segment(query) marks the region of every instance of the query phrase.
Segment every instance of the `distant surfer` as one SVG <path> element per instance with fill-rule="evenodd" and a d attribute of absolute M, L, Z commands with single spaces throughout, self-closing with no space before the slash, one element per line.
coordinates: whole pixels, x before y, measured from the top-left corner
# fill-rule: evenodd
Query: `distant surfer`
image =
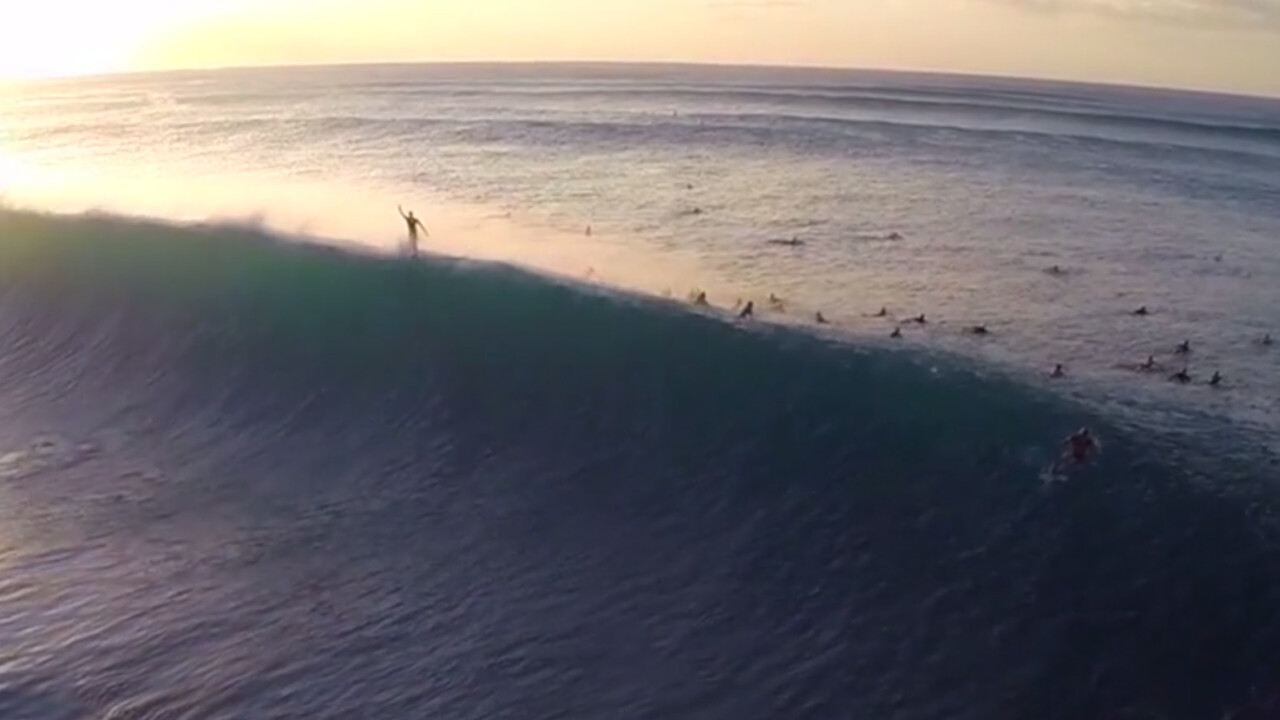
<path fill-rule="evenodd" d="M 1175 347 L 1174 353 L 1182 355 L 1189 354 L 1191 351 L 1189 340 L 1185 340 Z"/>
<path fill-rule="evenodd" d="M 818 324 L 828 324 L 828 321 L 820 310 L 815 313 L 815 322 Z"/>
<path fill-rule="evenodd" d="M 1269 347 L 1273 345 L 1273 341 L 1274 342 L 1270 333 L 1266 333 L 1258 342 L 1258 344 L 1265 347 Z"/>
<path fill-rule="evenodd" d="M 1149 355 L 1147 359 L 1140 363 L 1125 363 L 1117 364 L 1116 367 L 1137 372 L 1152 372 L 1160 369 L 1160 365 L 1156 361 L 1154 356 Z"/>
<path fill-rule="evenodd" d="M 401 206 L 397 206 L 398 211 L 406 223 L 408 232 L 410 254 L 413 258 L 418 256 L 418 231 L 421 230 L 423 235 L 430 236 L 422 222 L 414 214 L 412 210 L 407 213 L 403 210 Z"/>
<path fill-rule="evenodd" d="M 883 306 L 879 310 L 875 315 L 875 317 L 887 317 L 887 308 Z"/>
<path fill-rule="evenodd" d="M 793 247 L 803 246 L 806 242 L 798 237 L 793 237 L 789 239 L 777 238 L 768 240 L 769 244 Z"/>
<path fill-rule="evenodd" d="M 1051 275 L 1058 276 L 1062 275 L 1065 273 L 1059 265 L 1056 264 L 1045 270 L 1045 272 Z"/>
<path fill-rule="evenodd" d="M 911 319 L 911 323 L 912 322 L 922 325 L 927 324 L 927 320 L 925 314 L 921 312 L 921 314 Z"/>
<path fill-rule="evenodd" d="M 897 326 L 895 326 L 894 330 L 891 332 L 890 337 L 895 339 L 899 339 L 902 337 L 901 328 Z"/>
<path fill-rule="evenodd" d="M 1063 364 L 1056 364 L 1053 370 L 1050 374 L 1050 378 L 1061 378 L 1065 377 L 1065 372 Z"/>
<path fill-rule="evenodd" d="M 782 311 L 786 308 L 783 300 L 772 293 L 769 295 L 769 301 L 771 308 L 778 311 Z"/>
<path fill-rule="evenodd" d="M 889 233 L 885 238 L 892 241 L 896 241 L 904 239 L 900 233 L 894 231 Z"/>
<path fill-rule="evenodd" d="M 592 236 L 592 227 L 591 225 L 587 225 L 585 229 L 585 235 L 589 237 Z"/>
<path fill-rule="evenodd" d="M 693 298 L 692 303 L 698 306 L 707 306 L 709 305 L 706 293 L 705 291 L 697 291 Z"/>
<path fill-rule="evenodd" d="M 985 324 L 978 324 L 980 325 L 975 325 L 967 329 L 967 333 L 975 335 L 985 335 L 989 334 Z"/>
<path fill-rule="evenodd" d="M 754 317 L 754 301 L 747 301 L 745 305 L 739 313 L 738 316 L 739 319 L 746 319 Z"/>
<path fill-rule="evenodd" d="M 1145 316 L 1149 315 L 1148 308 L 1144 305 L 1138 308 L 1132 312 L 1133 315 L 1138 316 Z"/>
<path fill-rule="evenodd" d="M 1190 383 L 1192 379 L 1188 371 L 1188 368 L 1184 366 L 1182 369 L 1169 376 L 1169 380 L 1175 382 L 1182 384 Z"/>
<path fill-rule="evenodd" d="M 1215 387 L 1219 387 L 1222 383 L 1223 379 L 1219 371 L 1215 371 L 1212 376 L 1208 383 L 1211 386 Z"/>

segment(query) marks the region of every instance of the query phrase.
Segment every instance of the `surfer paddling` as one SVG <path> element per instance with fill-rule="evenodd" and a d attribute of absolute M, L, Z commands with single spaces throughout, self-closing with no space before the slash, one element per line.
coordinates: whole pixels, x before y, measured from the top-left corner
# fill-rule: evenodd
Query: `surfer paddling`
<path fill-rule="evenodd" d="M 418 242 L 419 238 L 418 233 L 420 229 L 424 235 L 429 236 L 429 233 L 419 218 L 417 218 L 411 210 L 406 213 L 400 205 L 396 207 L 407 225 L 409 248 L 412 257 L 418 257 Z"/>
<path fill-rule="evenodd" d="M 1090 430 L 1086 427 L 1082 427 L 1063 440 L 1064 450 L 1058 464 L 1060 468 L 1078 467 L 1089 461 L 1099 450 L 1099 445 Z"/>

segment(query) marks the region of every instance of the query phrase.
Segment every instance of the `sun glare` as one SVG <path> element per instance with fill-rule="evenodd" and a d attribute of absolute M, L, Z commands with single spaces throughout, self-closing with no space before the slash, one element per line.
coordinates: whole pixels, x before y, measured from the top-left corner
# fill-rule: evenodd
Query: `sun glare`
<path fill-rule="evenodd" d="M 14 3 L 0 14 L 0 77 L 9 78 L 43 77 L 103 73 L 129 69 L 127 62 L 140 41 L 173 16 L 173 6 L 181 4 L 164 0 L 117 0 L 113 3 L 94 0 L 44 0 L 30 3 Z"/>

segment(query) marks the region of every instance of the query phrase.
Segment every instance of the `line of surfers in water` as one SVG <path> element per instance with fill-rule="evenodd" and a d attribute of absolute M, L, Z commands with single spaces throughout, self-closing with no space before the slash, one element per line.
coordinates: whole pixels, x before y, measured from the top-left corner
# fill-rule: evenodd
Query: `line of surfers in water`
<path fill-rule="evenodd" d="M 1163 369 L 1152 354 L 1144 362 L 1117 366 L 1122 368 L 1139 372 L 1155 372 Z M 732 308 L 740 320 L 755 318 L 755 302 L 738 299 Z M 1167 377 L 1170 381 L 1186 385 L 1194 380 L 1187 364 Z M 696 306 L 709 307 L 706 291 L 694 290 L 689 295 L 690 302 Z M 1191 341 L 1185 340 L 1173 347 L 1173 354 L 1184 358 L 1192 354 Z M 985 323 L 967 327 L 964 332 L 971 335 L 984 336 L 991 334 Z M 768 299 L 771 310 L 785 312 L 785 301 L 771 293 Z M 1257 346 L 1272 347 L 1275 339 L 1268 333 L 1254 341 Z M 1055 379 L 1065 377 L 1066 373 L 1063 364 L 1056 364 L 1048 376 Z M 1216 369 L 1207 384 L 1213 387 L 1220 387 L 1225 379 Z M 911 324 L 926 325 L 929 319 L 922 313 L 903 321 Z M 814 321 L 820 325 L 827 325 L 830 321 L 819 311 L 814 314 Z M 1135 316 L 1146 316 L 1151 313 L 1145 305 L 1131 312 Z M 868 317 L 889 318 L 888 308 L 881 307 L 879 311 Z M 896 339 L 902 338 L 901 323 L 891 331 L 890 337 Z"/>
<path fill-rule="evenodd" d="M 1087 427 L 1082 427 L 1063 440 L 1064 450 L 1060 463 L 1077 467 L 1087 462 L 1099 449 L 1098 441 Z M 415 258 L 418 253 L 419 232 L 429 235 L 421 220 L 411 211 L 398 210 L 407 226 L 410 252 Z M 739 319 L 750 319 L 755 317 L 755 301 L 738 299 L 733 307 Z M 1150 354 L 1145 362 L 1123 367 L 1140 372 L 1155 372 L 1162 368 Z M 1186 364 L 1168 377 L 1170 381 L 1185 384 L 1193 381 Z M 696 290 L 690 294 L 691 303 L 698 306 L 709 307 L 706 291 Z M 1174 348 L 1174 354 L 1185 357 L 1192 353 L 1190 340 L 1185 340 Z M 771 292 L 768 301 L 774 311 L 785 311 L 785 302 Z M 770 244 L 797 246 L 805 244 L 801 238 L 769 240 Z M 983 336 L 990 334 L 984 323 L 966 328 L 968 334 Z M 1056 364 L 1050 375 L 1051 379 L 1066 377 L 1063 364 Z M 1224 380 L 1219 371 L 1215 371 L 1208 382 L 1210 386 L 1219 387 Z M 926 315 L 922 313 L 905 321 L 923 326 L 928 323 Z M 1258 345 L 1269 347 L 1275 343 L 1269 333 L 1256 341 Z M 819 310 L 814 316 L 815 323 L 822 325 L 830 323 Z M 1131 312 L 1137 317 L 1151 314 L 1145 305 Z M 1052 275 L 1065 274 L 1059 265 L 1054 265 L 1045 271 Z M 896 339 L 902 337 L 901 326 L 897 325 L 889 336 Z M 895 231 L 882 238 L 889 240 L 900 240 L 904 237 Z M 889 314 L 887 308 L 883 307 L 872 317 L 888 318 Z M 588 225 L 585 232 L 589 236 L 593 232 Z M 1222 260 L 1220 255 L 1215 260 Z"/>
<path fill-rule="evenodd" d="M 1097 439 L 1087 427 L 1082 427 L 1064 439 L 1062 456 L 1053 468 L 1055 473 L 1066 468 L 1082 466 L 1090 460 L 1100 449 Z M 743 320 L 755 318 L 755 301 L 738 299 L 733 306 L 738 318 Z M 1152 354 L 1144 362 L 1120 367 L 1140 372 L 1158 372 L 1162 368 Z M 1170 381 L 1186 384 L 1193 380 L 1186 364 L 1168 377 Z M 690 300 L 695 306 L 709 307 L 706 291 L 696 290 L 690 293 Z M 1174 354 L 1184 358 L 1192 354 L 1191 341 L 1185 340 L 1174 347 Z M 785 312 L 785 301 L 771 293 L 768 299 L 771 310 Z M 964 332 L 974 335 L 983 336 L 990 334 L 985 324 L 969 326 Z M 1052 379 L 1066 377 L 1063 364 L 1056 364 L 1049 375 Z M 1275 343 L 1269 332 L 1254 342 L 1259 346 L 1270 347 Z M 929 322 L 926 315 L 922 313 L 904 321 L 923 326 Z M 1213 387 L 1220 387 L 1223 381 L 1221 373 L 1216 370 L 1207 383 Z M 830 323 L 822 312 L 814 313 L 814 321 L 822 326 Z M 1131 315 L 1143 317 L 1151 313 L 1145 305 L 1133 310 Z M 882 307 L 871 317 L 888 318 L 889 314 L 887 308 Z M 902 338 L 901 325 L 896 325 L 890 335 L 891 338 Z M 1047 272 L 1056 274 L 1062 271 L 1055 266 Z"/>

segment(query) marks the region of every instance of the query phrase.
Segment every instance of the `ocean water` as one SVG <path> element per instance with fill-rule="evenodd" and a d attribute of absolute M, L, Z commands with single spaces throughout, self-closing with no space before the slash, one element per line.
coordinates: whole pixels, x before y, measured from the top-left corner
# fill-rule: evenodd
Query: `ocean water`
<path fill-rule="evenodd" d="M 7 718 L 1144 718 L 1280 717 L 1280 556 L 1275 514 L 1280 440 L 1280 349 L 1257 341 L 1280 326 L 1280 101 L 987 78 L 748 68 L 463 65 L 246 70 L 48 81 L 3 87 L 0 96 L 0 502 L 0 716 Z M 1063 435 L 1084 424 L 1103 439 L 1098 460 L 1059 483 L 1048 474 Z M 430 230 L 421 260 L 402 258 L 397 203 L 417 210 Z M 755 301 L 758 319 L 734 322 L 736 300 Z M 1128 367 L 1151 354 L 1164 369 L 1144 374 Z M 707 291 L 712 308 L 687 304 L 692 289 Z M 1165 379 L 1185 362 L 1195 382 Z"/>

